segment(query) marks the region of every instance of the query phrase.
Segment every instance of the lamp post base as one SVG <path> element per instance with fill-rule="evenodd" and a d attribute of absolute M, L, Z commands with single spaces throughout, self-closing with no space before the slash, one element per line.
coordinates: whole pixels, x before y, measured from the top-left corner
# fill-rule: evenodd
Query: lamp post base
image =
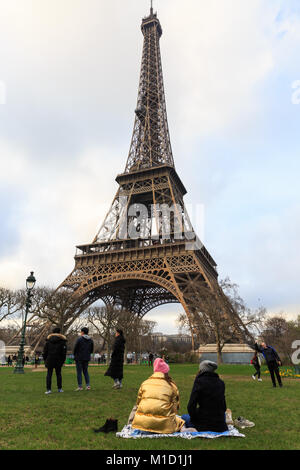
<path fill-rule="evenodd" d="M 24 374 L 25 372 L 24 373 L 24 368 L 21 366 L 16 365 L 13 372 L 15 374 Z"/>

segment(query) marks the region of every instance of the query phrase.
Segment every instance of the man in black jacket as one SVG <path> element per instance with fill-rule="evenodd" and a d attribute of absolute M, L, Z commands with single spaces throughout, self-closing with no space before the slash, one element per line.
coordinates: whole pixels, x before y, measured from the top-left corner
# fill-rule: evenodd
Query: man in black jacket
<path fill-rule="evenodd" d="M 185 427 L 190 428 L 190 427 L 195 428 L 200 432 L 204 431 L 219 432 L 224 432 L 228 430 L 225 414 L 226 410 L 225 389 L 225 384 L 214 371 L 217 369 L 217 364 L 211 361 L 205 361 L 201 362 L 199 372 L 195 379 L 188 406 L 188 411 L 189 415 L 185 415 L 181 417 L 186 421 Z"/>
<path fill-rule="evenodd" d="M 94 345 L 93 341 L 88 334 L 89 330 L 85 327 L 83 327 L 80 332 L 81 336 L 77 340 L 74 349 L 74 356 L 76 364 L 78 388 L 77 387 L 76 391 L 83 391 L 82 382 L 82 372 L 84 376 L 86 384 L 86 390 L 90 390 L 90 380 L 88 372 L 88 364 L 91 358 L 91 353 L 92 355 L 94 349 Z"/>
<path fill-rule="evenodd" d="M 46 381 L 46 387 L 47 389 L 46 394 L 51 394 L 51 385 L 53 370 L 54 368 L 56 373 L 57 381 L 58 392 L 63 392 L 62 387 L 62 380 L 61 369 L 64 363 L 66 358 L 67 348 L 67 340 L 65 336 L 60 333 L 60 328 L 53 328 L 53 333 L 48 336 L 44 347 L 43 356 L 46 366 L 48 370 Z"/>
<path fill-rule="evenodd" d="M 269 346 L 264 342 L 262 342 L 260 346 L 256 343 L 255 342 L 254 348 L 256 351 L 262 353 L 266 361 L 267 366 L 270 372 L 271 377 L 274 389 L 276 386 L 275 374 L 276 374 L 277 380 L 280 387 L 283 387 L 279 371 L 279 367 L 277 366 L 281 365 L 281 360 L 278 354 L 274 348 L 270 346 Z"/>

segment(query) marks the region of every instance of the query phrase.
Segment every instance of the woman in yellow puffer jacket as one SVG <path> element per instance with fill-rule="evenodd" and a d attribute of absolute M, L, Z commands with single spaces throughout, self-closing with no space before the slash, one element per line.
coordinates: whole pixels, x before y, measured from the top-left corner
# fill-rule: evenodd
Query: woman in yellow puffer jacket
<path fill-rule="evenodd" d="M 154 362 L 154 373 L 150 378 L 143 382 L 139 390 L 136 406 L 137 410 L 132 423 L 132 428 L 162 434 L 170 434 L 180 431 L 185 422 L 180 417 L 176 416 L 179 409 L 179 393 L 176 385 L 168 375 L 169 367 L 161 358 L 157 358 Z"/>

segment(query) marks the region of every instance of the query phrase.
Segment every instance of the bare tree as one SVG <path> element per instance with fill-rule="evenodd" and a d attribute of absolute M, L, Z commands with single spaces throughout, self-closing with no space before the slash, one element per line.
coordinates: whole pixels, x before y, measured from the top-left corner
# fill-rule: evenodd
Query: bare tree
<path fill-rule="evenodd" d="M 239 295 L 237 285 L 231 282 L 229 277 L 219 283 L 220 290 L 216 292 L 210 289 L 208 285 L 203 282 L 193 300 L 192 320 L 186 318 L 186 314 L 181 314 L 178 319 L 179 326 L 187 331 L 192 323 L 192 334 L 195 334 L 199 343 L 202 344 L 215 343 L 217 348 L 218 363 L 222 363 L 222 351 L 225 344 L 229 342 L 240 342 L 242 337 L 246 338 L 245 331 L 253 330 L 260 330 L 265 313 L 265 309 L 262 308 L 256 311 L 252 311 L 247 307 L 242 299 Z"/>
<path fill-rule="evenodd" d="M 107 349 L 107 360 L 109 361 L 113 340 L 114 342 L 114 332 L 118 329 L 122 329 L 126 340 L 125 356 L 127 350 L 136 351 L 140 351 L 148 345 L 152 341 L 150 335 L 156 325 L 156 322 L 147 321 L 140 318 L 134 313 L 120 308 L 116 306 L 104 306 L 106 307 L 93 306 L 88 309 L 88 321 L 94 328 L 102 339 Z M 149 339 L 148 343 L 145 338 Z"/>
<path fill-rule="evenodd" d="M 110 358 L 111 351 L 113 339 L 113 334 L 117 324 L 120 310 L 112 306 L 91 306 L 87 311 L 87 321 L 92 325 L 99 335 L 103 340 L 103 346 L 107 345 L 106 346 L 107 354 L 107 362 L 109 362 Z"/>
<path fill-rule="evenodd" d="M 46 287 L 42 287 L 35 290 L 35 293 L 33 298 L 35 303 L 32 309 L 35 315 L 46 323 L 59 327 L 62 333 L 67 333 L 74 322 L 82 313 L 83 309 L 79 311 L 78 305 L 72 293 L 64 290 L 56 290 Z"/>
<path fill-rule="evenodd" d="M 288 362 L 293 362 L 291 357 L 293 353 L 292 345 L 294 341 L 300 338 L 300 319 L 295 321 L 287 321 L 283 316 L 277 315 L 268 318 L 265 323 L 264 329 L 262 332 L 262 336 L 267 344 L 274 346 L 280 353 L 282 355 L 290 361 Z"/>
<path fill-rule="evenodd" d="M 2 288 L 0 286 L 0 322 L 7 318 L 16 314 L 20 309 L 19 300 L 19 296 L 17 292 L 9 290 L 10 289 Z"/>

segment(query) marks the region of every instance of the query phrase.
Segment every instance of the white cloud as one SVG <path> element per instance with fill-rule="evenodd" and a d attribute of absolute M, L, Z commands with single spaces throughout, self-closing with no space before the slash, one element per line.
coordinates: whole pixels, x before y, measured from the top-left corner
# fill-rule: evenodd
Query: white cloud
<path fill-rule="evenodd" d="M 114 177 L 124 169 L 130 143 L 136 99 L 143 37 L 139 28 L 141 17 L 149 11 L 149 0 L 109 0 L 63 0 L 13 0 L 1 1 L 0 44 L 0 80 L 6 83 L 7 103 L 0 107 L 0 157 L 1 161 L 0 184 L 8 199 L 17 198 L 15 218 L 18 241 L 13 254 L 6 254 L 0 261 L 0 282 L 15 288 L 23 285 L 28 272 L 34 268 L 40 283 L 58 285 L 72 269 L 75 245 L 92 241 L 117 189 Z M 217 140 L 227 134 L 231 139 L 257 132 L 257 120 L 263 121 L 265 103 L 262 91 L 272 74 L 288 73 L 293 77 L 287 85 L 287 95 L 290 103 L 292 81 L 299 79 L 297 50 L 300 44 L 299 15 L 288 10 L 288 0 L 275 0 L 271 2 L 231 0 L 187 0 L 157 0 L 156 5 L 164 32 L 161 44 L 170 128 L 176 165 L 184 171 L 187 189 L 198 171 L 207 172 L 207 180 L 212 177 L 210 170 L 217 171 L 221 162 L 212 167 L 199 156 L 199 142 L 204 144 L 207 139 Z M 298 275 L 298 259 L 294 255 L 298 241 L 280 229 L 275 221 L 266 220 L 267 228 L 258 219 L 243 228 L 238 213 L 233 223 L 236 236 L 241 237 L 245 230 L 252 235 L 244 243 L 254 247 L 253 255 L 234 259 L 223 254 L 220 240 L 217 248 L 223 257 L 224 266 L 241 285 L 252 284 L 252 290 L 245 291 L 249 296 L 261 286 L 270 294 L 281 277 L 270 274 L 277 272 L 275 259 L 288 245 L 290 264 L 282 256 L 279 263 L 287 279 L 291 272 Z M 231 183 L 232 201 L 242 202 L 242 188 L 232 179 L 222 180 L 223 172 L 220 179 L 215 172 L 217 190 L 214 195 L 215 203 Z M 233 162 L 224 155 L 223 165 L 229 165 L 226 176 L 230 173 Z M 285 297 L 287 304 L 297 304 L 296 294 L 291 302 Z M 285 227 L 289 227 L 292 219 L 287 214 Z M 187 157 L 193 162 L 193 172 L 187 164 Z M 274 308 L 282 303 L 278 297 L 273 303 Z"/>
<path fill-rule="evenodd" d="M 13 288 L 23 285 L 24 277 L 29 270 L 34 269 L 41 285 L 50 283 L 54 286 L 60 283 L 63 279 L 73 268 L 73 258 L 76 244 L 82 244 L 91 242 L 98 229 L 98 225 L 109 208 L 114 192 L 113 180 L 115 176 L 111 170 L 110 162 L 113 157 L 108 149 L 102 148 L 88 149 L 74 161 L 70 168 L 64 165 L 60 168 L 50 167 L 47 172 L 43 165 L 37 165 L 34 160 L 26 161 L 21 151 L 13 150 L 7 150 L 8 159 L 3 169 L 2 176 L 8 173 L 9 177 L 11 195 L 16 191 L 22 179 L 26 183 L 23 185 L 30 188 L 25 199 L 19 201 L 19 210 L 20 216 L 17 228 L 19 238 L 18 243 L 13 254 L 2 257 L 0 267 L 0 284 Z M 13 174 L 19 175 L 16 169 L 20 170 L 20 178 L 13 178 Z M 102 174 L 107 176 L 101 179 Z"/>
<path fill-rule="evenodd" d="M 173 113 L 176 129 L 184 139 L 191 139 L 209 135 L 217 131 L 232 127 L 236 130 L 260 109 L 258 93 L 259 87 L 269 75 L 274 65 L 273 50 L 274 31 L 267 28 L 271 23 L 278 9 L 278 2 L 274 2 L 272 7 L 267 7 L 265 2 L 257 0 L 245 3 L 238 0 L 199 2 L 188 2 L 181 8 L 182 2 L 175 0 L 167 16 L 168 4 L 164 11 L 167 19 L 166 26 L 168 36 L 166 40 L 168 48 L 165 52 L 168 75 L 176 85 L 177 91 L 175 100 L 173 84 L 172 109 L 177 112 Z M 168 49 L 177 52 L 168 55 Z"/>

